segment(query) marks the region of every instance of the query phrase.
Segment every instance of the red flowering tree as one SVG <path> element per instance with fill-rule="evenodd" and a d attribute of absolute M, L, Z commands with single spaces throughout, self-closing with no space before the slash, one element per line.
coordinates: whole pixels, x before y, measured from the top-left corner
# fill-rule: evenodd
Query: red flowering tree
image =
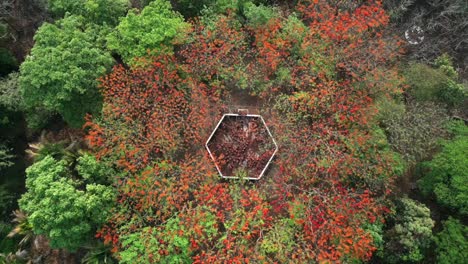
<path fill-rule="evenodd" d="M 208 17 L 194 21 L 189 43 L 178 49 L 176 56 L 155 58 L 143 68 L 129 69 L 117 66 L 111 74 L 100 81 L 104 97 L 103 117 L 88 122 L 90 144 L 101 159 L 111 163 L 122 172 L 116 176 L 116 186 L 119 191 L 119 205 L 108 225 L 97 234 L 110 243 L 123 263 L 137 260 L 153 262 L 188 261 L 207 263 L 284 262 L 292 259 L 298 262 L 349 262 L 369 259 L 378 246 L 375 234 L 386 211 L 384 201 L 392 182 L 395 159 L 378 139 L 374 130 L 375 99 L 400 93 L 401 82 L 392 64 L 399 51 L 398 41 L 385 35 L 383 30 L 388 20 L 380 2 L 374 1 L 339 7 L 332 1 L 301 1 L 292 15 L 291 10 L 280 12 L 263 23 L 241 23 L 232 13 Z M 203 147 L 209 133 L 220 116 L 223 102 L 240 95 L 248 94 L 263 103 L 266 120 L 280 146 L 275 167 L 258 184 L 220 181 Z"/>
<path fill-rule="evenodd" d="M 126 69 L 120 65 L 115 67 L 112 73 L 101 80 L 101 87 L 104 98 L 103 116 L 102 121 L 87 122 L 86 126 L 90 128 L 88 139 L 91 145 L 97 152 L 98 157 L 111 156 L 119 165 L 132 172 L 139 170 L 159 159 L 176 159 L 193 145 L 197 146 L 206 138 L 205 127 L 212 123 L 208 112 L 211 102 L 203 86 L 181 77 L 184 72 L 182 67 L 178 66 L 174 57 L 165 56 L 154 58 L 152 63 L 141 63 L 147 66 L 134 69 Z"/>

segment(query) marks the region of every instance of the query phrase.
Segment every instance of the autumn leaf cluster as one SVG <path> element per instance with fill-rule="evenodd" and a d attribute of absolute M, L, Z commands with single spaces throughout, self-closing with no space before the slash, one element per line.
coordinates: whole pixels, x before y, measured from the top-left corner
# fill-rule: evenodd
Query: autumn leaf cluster
<path fill-rule="evenodd" d="M 294 261 L 345 262 L 369 259 L 377 248 L 371 229 L 382 225 L 383 216 L 388 210 L 384 201 L 395 174 L 393 154 L 385 148 L 386 142 L 376 142 L 374 134 L 376 108 L 372 104 L 377 97 L 388 97 L 401 93 L 401 81 L 392 66 L 399 53 L 399 40 L 384 34 L 388 18 L 379 2 L 371 2 L 355 8 L 339 8 L 320 1 L 307 1 L 290 10 L 275 10 L 275 16 L 259 19 L 251 11 L 244 20 L 239 20 L 235 10 L 194 20 L 186 44 L 180 46 L 174 55 L 149 56 L 140 59 L 138 65 L 129 69 L 119 65 L 100 82 L 104 101 L 102 118 L 89 118 L 85 126 L 89 131 L 88 140 L 98 158 L 116 168 L 115 185 L 118 191 L 118 205 L 108 223 L 97 235 L 112 246 L 115 253 L 122 261 L 138 260 L 144 262 L 192 261 L 196 263 L 225 262 L 229 263 Z M 204 142 L 231 99 L 241 94 L 255 97 L 262 105 L 259 111 L 264 114 L 280 146 L 277 158 L 265 178 L 256 183 L 221 180 L 203 147 Z"/>

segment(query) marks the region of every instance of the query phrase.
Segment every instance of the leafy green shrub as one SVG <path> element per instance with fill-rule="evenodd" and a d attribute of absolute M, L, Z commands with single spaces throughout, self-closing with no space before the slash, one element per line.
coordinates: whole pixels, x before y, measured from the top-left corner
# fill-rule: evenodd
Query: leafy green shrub
<path fill-rule="evenodd" d="M 79 180 L 74 178 L 67 162 L 63 160 L 57 161 L 49 155 L 27 169 L 26 187 L 27 191 L 19 201 L 19 205 L 22 210 L 28 214 L 28 218 L 35 234 L 44 234 L 49 238 L 51 247 L 56 248 L 63 248 L 71 251 L 75 251 L 79 247 L 91 240 L 96 229 L 100 227 L 106 220 L 112 207 L 115 196 L 112 188 L 97 184 L 85 184 Z"/>
<path fill-rule="evenodd" d="M 118 18 L 125 15 L 130 6 L 129 0 L 76 0 L 72 1 L 66 0 L 49 0 L 49 9 L 53 15 L 59 18 L 63 17 L 68 12 L 74 15 L 80 15 L 86 18 L 86 21 L 97 23 L 99 24 L 106 23 L 113 25 L 118 24 Z"/>
<path fill-rule="evenodd" d="M 112 175 L 112 170 L 102 162 L 99 162 L 96 157 L 91 154 L 85 153 L 84 155 L 80 156 L 77 160 L 76 170 L 80 176 L 88 182 L 98 183 L 103 184 L 109 183 L 110 179 Z"/>
<path fill-rule="evenodd" d="M 440 88 L 443 87 L 444 83 L 447 79 L 447 76 L 441 71 L 433 68 L 425 64 L 417 63 L 413 63 L 408 66 L 408 68 L 404 70 L 404 75 L 410 87 L 408 91 L 410 95 L 419 101 L 436 100 L 436 95 Z"/>
<path fill-rule="evenodd" d="M 121 237 L 122 245 L 125 249 L 119 253 L 120 263 L 143 263 L 147 264 L 154 263 L 191 263 L 190 253 L 189 238 L 178 233 L 183 234 L 183 232 L 177 232 L 184 227 L 179 226 L 180 220 L 176 217 L 168 220 L 164 225 L 164 229 L 163 234 L 175 234 L 173 235 L 162 239 L 166 245 L 162 246 L 159 240 L 156 228 L 145 227 L 139 231 L 130 233 L 132 234 Z M 167 255 L 163 255 L 159 253 L 159 249 L 163 247 L 167 249 Z M 152 250 L 152 252 L 145 251 L 148 249 Z"/>
<path fill-rule="evenodd" d="M 283 114 L 284 114 L 286 118 L 294 122 L 310 124 L 316 120 L 320 119 L 324 117 L 324 112 L 317 110 L 313 110 L 321 108 L 322 101 L 309 93 L 303 91 L 299 91 L 289 95 L 283 94 L 278 96 L 275 104 L 275 108 Z"/>
<path fill-rule="evenodd" d="M 307 30 L 308 30 L 305 24 L 298 18 L 296 14 L 290 14 L 286 20 L 282 21 L 282 31 L 280 34 L 282 39 L 288 40 L 292 40 L 293 46 L 291 49 L 291 55 L 299 57 L 303 56 L 304 50 L 301 46 L 305 38 Z M 319 51 L 317 55 L 316 55 L 318 63 L 320 63 L 326 69 L 331 68 L 333 63 L 327 64 L 322 64 L 322 57 Z M 307 55 L 314 55 L 318 52 L 316 50 L 314 54 L 314 52 L 308 49 Z"/>
<path fill-rule="evenodd" d="M 401 261 L 412 262 L 421 261 L 424 257 L 425 250 L 429 248 L 432 240 L 432 229 L 434 226 L 434 222 L 430 216 L 430 210 L 425 205 L 413 200 L 406 198 L 402 198 L 396 203 L 397 208 L 394 221 L 394 225 L 385 235 L 385 259 L 391 263 L 397 263 Z"/>
<path fill-rule="evenodd" d="M 389 176 L 391 177 L 394 175 L 401 175 L 404 173 L 406 164 L 399 153 L 393 151 L 389 143 L 385 134 L 384 130 L 377 126 L 375 126 L 373 130 L 371 130 L 372 139 L 369 140 L 369 144 L 375 145 L 377 151 L 384 156 L 386 155 L 391 156 L 394 162 L 391 169 L 392 169 Z M 383 176 L 386 173 L 382 173 Z"/>
<path fill-rule="evenodd" d="M 403 159 L 408 162 L 413 164 L 426 158 L 439 146 L 438 142 L 446 133 L 445 126 L 448 120 L 448 116 L 445 110 L 440 106 L 430 102 L 426 102 L 422 103 L 412 102 L 407 105 L 405 110 L 403 105 L 390 101 L 384 101 L 377 106 L 380 110 L 378 117 L 379 122 L 387 135 L 390 144 L 394 150 L 401 154 Z"/>
<path fill-rule="evenodd" d="M 424 163 L 423 166 L 428 169 L 427 174 L 419 181 L 419 185 L 423 193 L 427 195 L 434 193 L 437 199 L 440 204 L 459 211 L 462 214 L 468 214 L 468 127 L 462 122 L 455 122 L 451 124 L 450 129 L 454 134 L 454 139 L 444 142 L 442 151 L 435 156 L 432 160 Z"/>
<path fill-rule="evenodd" d="M 376 121 L 383 127 L 387 127 L 390 126 L 390 121 L 399 119 L 406 114 L 406 108 L 404 104 L 401 100 L 397 100 L 392 98 L 379 98 L 375 103 L 378 110 L 378 113 L 376 117 Z"/>
<path fill-rule="evenodd" d="M 38 30 L 34 38 L 35 44 L 26 60 L 21 66 L 20 87 L 26 107 L 33 109 L 40 108 L 60 113 L 66 122 L 73 126 L 78 127 L 82 125 L 86 113 L 99 113 L 103 101 L 97 88 L 97 78 L 105 74 L 114 62 L 110 54 L 104 50 L 103 36 L 106 32 L 106 28 L 86 26 L 84 17 L 74 16 L 69 16 L 53 24 L 45 23 Z"/>
<path fill-rule="evenodd" d="M 447 81 L 444 85 L 443 89 L 440 90 L 437 94 L 438 97 L 440 101 L 445 103 L 450 107 L 455 107 L 459 106 L 463 102 L 466 97 L 466 95 L 467 87 L 462 84 L 454 80 L 447 80 Z"/>
<path fill-rule="evenodd" d="M 126 63 L 131 63 L 133 58 L 147 56 L 149 52 L 170 52 L 173 42 L 175 38 L 183 36 L 183 32 L 191 26 L 187 23 L 185 23 L 183 17 L 178 13 L 172 10 L 170 2 L 166 0 L 155 0 L 143 9 L 139 15 L 135 10 L 131 10 L 126 17 L 121 20 L 115 31 L 108 36 L 108 48 L 118 53 Z"/>
<path fill-rule="evenodd" d="M 37 107 L 34 109 L 29 109 L 25 110 L 25 117 L 27 125 L 28 128 L 33 131 L 38 131 L 46 127 L 56 114 L 50 111 L 45 109 L 42 107 Z"/>
<path fill-rule="evenodd" d="M 419 63 L 412 63 L 405 70 L 404 75 L 410 87 L 408 91 L 412 97 L 419 101 L 427 101 L 440 102 L 452 107 L 456 107 L 465 99 L 466 89 L 462 84 L 458 82 L 458 75 L 452 64 L 451 60 L 446 56 L 442 56 L 435 60 L 436 69 L 427 65 Z"/>
<path fill-rule="evenodd" d="M 450 78 L 454 79 L 458 78 L 458 74 L 454 67 L 453 68 L 453 64 L 452 60 L 448 54 L 445 53 L 435 59 L 434 64 L 437 68 L 438 68 Z"/>
<path fill-rule="evenodd" d="M 150 259 L 145 259 L 141 256 L 150 253 L 145 251 L 145 247 L 156 251 L 159 246 L 159 243 L 154 235 L 152 235 L 151 231 L 152 230 L 148 227 L 141 230 L 132 232 L 131 234 L 123 236 L 120 238 L 122 246 L 124 249 L 119 252 L 119 259 L 121 264 L 130 263 L 134 263 L 136 260 L 139 263 L 150 263 Z M 157 258 L 159 254 L 156 254 L 155 258 Z M 146 237 L 145 235 L 149 233 Z"/>
<path fill-rule="evenodd" d="M 282 263 L 287 263 L 288 261 L 287 254 L 295 247 L 294 235 L 297 231 L 293 220 L 287 219 L 282 219 L 274 224 L 272 228 L 266 234 L 261 243 L 260 246 L 261 251 L 266 254 L 271 254 L 277 258 L 276 260 Z"/>
<path fill-rule="evenodd" d="M 0 104 L 6 108 L 11 111 L 19 111 L 23 109 L 23 100 L 19 88 L 19 73 L 13 72 L 4 78 L 0 78 Z"/>
<path fill-rule="evenodd" d="M 4 146 L 5 145 L 0 145 L 0 169 L 6 168 L 11 166 L 13 165 L 12 160 L 15 157 L 9 152 L 11 151 Z"/>
<path fill-rule="evenodd" d="M 273 7 L 269 6 L 265 6 L 261 4 L 257 6 L 251 2 L 247 2 L 244 6 L 243 11 L 244 14 L 247 19 L 249 25 L 253 27 L 259 27 L 259 26 L 267 24 L 270 20 L 274 18 L 279 17 L 279 13 L 277 9 Z"/>
<path fill-rule="evenodd" d="M 443 224 L 443 230 L 435 236 L 435 242 L 437 246 L 436 250 L 437 256 L 437 263 L 443 264 L 462 263 L 468 259 L 468 243 L 467 239 L 468 235 L 468 227 L 460 222 L 459 220 L 449 217 Z"/>
<path fill-rule="evenodd" d="M 370 234 L 373 240 L 373 243 L 376 248 L 376 253 L 375 253 L 377 256 L 382 257 L 383 255 L 385 242 L 384 239 L 384 230 L 383 232 L 384 224 L 380 221 L 376 221 L 373 223 L 368 223 L 364 225 L 364 229 Z"/>

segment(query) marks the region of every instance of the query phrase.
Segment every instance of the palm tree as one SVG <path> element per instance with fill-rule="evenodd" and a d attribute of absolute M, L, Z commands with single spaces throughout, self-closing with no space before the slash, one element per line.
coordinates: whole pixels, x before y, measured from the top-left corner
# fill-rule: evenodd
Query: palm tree
<path fill-rule="evenodd" d="M 19 243 L 20 248 L 22 248 L 28 246 L 31 242 L 35 236 L 32 229 L 32 225 L 29 223 L 28 218 L 26 214 L 20 210 L 15 210 L 13 213 L 14 218 L 11 222 L 15 223 L 15 227 L 13 229 L 8 235 L 9 238 L 19 235 L 23 236 L 20 242 Z"/>
<path fill-rule="evenodd" d="M 98 240 L 95 244 L 85 247 L 88 251 L 86 255 L 84 257 L 81 262 L 84 264 L 111 264 L 118 263 L 112 256 L 112 254 L 110 250 L 110 247 L 99 241 Z"/>

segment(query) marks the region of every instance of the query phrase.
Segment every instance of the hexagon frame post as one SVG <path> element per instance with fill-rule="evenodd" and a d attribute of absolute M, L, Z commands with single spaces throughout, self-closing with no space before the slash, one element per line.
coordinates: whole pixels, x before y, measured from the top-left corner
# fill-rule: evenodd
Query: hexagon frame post
<path fill-rule="evenodd" d="M 245 177 L 246 179 L 253 180 L 258 180 L 262 178 L 269 166 L 272 161 L 278 150 L 278 146 L 263 118 L 261 115 L 251 114 L 240 114 L 240 111 L 239 114 L 228 113 L 223 115 L 210 135 L 205 144 L 205 148 L 206 148 L 212 160 L 213 161 L 218 172 L 221 177 L 227 179 L 238 179 L 238 176 L 226 175 L 223 174 L 222 169 L 218 164 L 215 157 L 210 149 L 209 144 L 218 130 L 220 126 L 227 117 L 238 117 L 257 118 L 261 121 L 266 131 L 274 146 L 274 150 L 258 177 Z"/>

